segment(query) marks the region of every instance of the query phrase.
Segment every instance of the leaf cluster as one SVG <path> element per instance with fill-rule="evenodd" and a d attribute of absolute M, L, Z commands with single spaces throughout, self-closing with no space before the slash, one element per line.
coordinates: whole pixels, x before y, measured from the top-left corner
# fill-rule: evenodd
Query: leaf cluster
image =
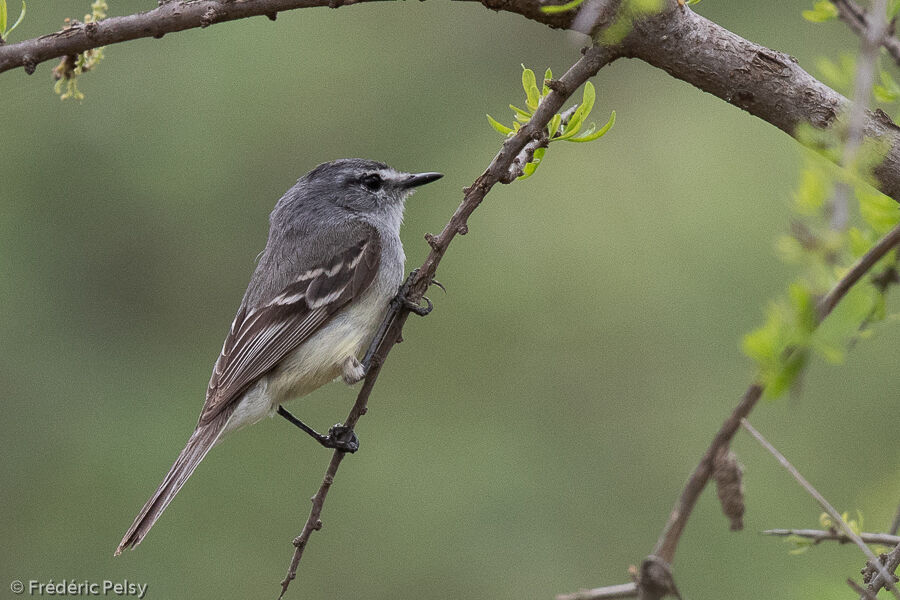
<path fill-rule="evenodd" d="M 615 122 L 616 114 L 614 110 L 606 124 L 598 128 L 594 122 L 583 129 L 595 103 L 596 93 L 593 85 L 588 81 L 584 87 L 581 103 L 566 111 L 554 115 L 545 130 L 547 144 L 558 141 L 564 141 L 580 143 L 588 142 L 598 139 L 607 133 Z M 508 137 L 513 135 L 526 123 L 531 119 L 543 100 L 551 91 L 552 71 L 547 68 L 540 88 L 534 72 L 523 65 L 522 86 L 525 93 L 525 108 L 510 104 L 514 119 L 511 126 L 504 125 L 488 114 L 487 118 L 491 126 L 498 132 Z M 524 166 L 522 175 L 517 179 L 525 179 L 533 174 L 543 159 L 546 149 L 546 144 L 534 150 L 533 159 Z"/>
<path fill-rule="evenodd" d="M 744 337 L 742 346 L 745 354 L 754 360 L 759 370 L 759 380 L 765 386 L 767 398 L 776 398 L 793 386 L 814 353 L 833 365 L 842 362 L 847 349 L 856 340 L 871 334 L 870 325 L 887 317 L 884 292 L 887 286 L 876 284 L 879 280 L 890 281 L 886 274 L 897 272 L 897 253 L 889 253 L 871 270 L 872 277 L 857 283 L 821 324 L 816 304 L 846 273 L 855 261 L 868 252 L 881 236 L 900 222 L 900 206 L 867 183 L 873 168 L 881 160 L 882 150 L 877 143 L 864 146 L 855 165 L 842 170 L 827 159 L 828 151 L 809 153 L 793 198 L 792 232 L 778 239 L 777 248 L 784 262 L 801 266 L 802 272 L 789 286 L 787 295 L 769 304 L 764 324 Z M 855 198 L 857 209 L 853 225 L 843 229 L 835 229 L 831 221 L 833 207 L 831 201 L 840 186 Z"/>
<path fill-rule="evenodd" d="M 53 70 L 53 77 L 58 81 L 54 86 L 54 92 L 59 95 L 61 100 L 73 99 L 84 100 L 84 95 L 78 88 L 78 79 L 80 75 L 95 68 L 104 57 L 104 47 L 90 49 L 76 55 L 63 57 L 60 62 Z M 105 0 L 95 0 L 91 5 L 91 13 L 84 16 L 84 23 L 97 22 L 107 17 L 108 6 Z M 71 27 L 71 22 L 67 18 L 65 27 Z"/>

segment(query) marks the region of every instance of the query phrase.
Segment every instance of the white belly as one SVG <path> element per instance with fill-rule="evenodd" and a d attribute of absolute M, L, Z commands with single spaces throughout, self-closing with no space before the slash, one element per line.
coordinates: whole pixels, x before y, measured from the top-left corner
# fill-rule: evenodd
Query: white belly
<path fill-rule="evenodd" d="M 324 326 L 283 359 L 268 373 L 259 379 L 239 400 L 225 428 L 225 434 L 256 422 L 275 413 L 279 405 L 308 394 L 339 376 L 344 362 L 351 357 L 362 358 L 387 311 L 388 305 L 399 286 L 397 274 L 382 272 L 365 293 L 338 313 Z"/>

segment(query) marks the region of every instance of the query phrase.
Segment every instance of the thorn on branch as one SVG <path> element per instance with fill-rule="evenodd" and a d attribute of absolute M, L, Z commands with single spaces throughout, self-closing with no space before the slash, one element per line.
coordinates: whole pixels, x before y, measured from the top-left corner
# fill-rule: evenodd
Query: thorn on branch
<path fill-rule="evenodd" d="M 713 471 L 712 476 L 716 482 L 717 492 L 724 514 L 729 518 L 731 531 L 738 531 L 743 529 L 743 523 L 742 519 L 745 509 L 742 477 L 743 473 L 743 468 L 734 452 L 730 449 L 718 453 L 713 462 Z"/>

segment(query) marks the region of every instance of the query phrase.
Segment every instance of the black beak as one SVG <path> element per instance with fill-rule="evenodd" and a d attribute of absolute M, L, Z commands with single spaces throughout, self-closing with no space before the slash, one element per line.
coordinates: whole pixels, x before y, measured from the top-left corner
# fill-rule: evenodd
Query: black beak
<path fill-rule="evenodd" d="M 402 186 L 406 188 L 411 188 L 421 186 L 437 180 L 443 177 L 443 174 L 435 172 L 426 172 L 424 173 L 412 174 L 402 182 Z"/>

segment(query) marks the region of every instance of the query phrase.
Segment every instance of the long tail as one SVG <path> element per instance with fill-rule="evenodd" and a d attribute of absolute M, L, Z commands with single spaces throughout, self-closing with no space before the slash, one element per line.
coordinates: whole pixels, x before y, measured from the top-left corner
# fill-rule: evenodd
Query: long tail
<path fill-rule="evenodd" d="M 116 557 L 126 548 L 137 547 L 198 465 L 218 440 L 224 429 L 231 411 L 226 411 L 208 423 L 197 427 L 158 488 L 141 510 L 119 544 L 115 552 Z"/>

